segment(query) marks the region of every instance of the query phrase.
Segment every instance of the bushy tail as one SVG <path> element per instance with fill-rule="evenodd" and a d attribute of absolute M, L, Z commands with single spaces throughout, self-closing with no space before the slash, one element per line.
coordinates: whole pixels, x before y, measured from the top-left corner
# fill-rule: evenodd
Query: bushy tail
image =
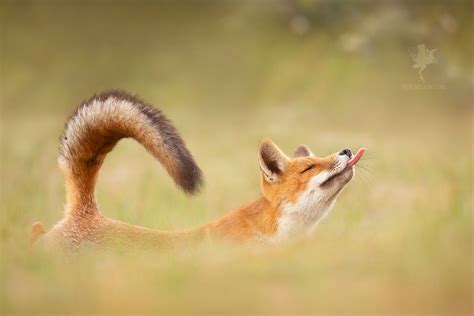
<path fill-rule="evenodd" d="M 81 104 L 66 123 L 64 134 L 61 139 L 60 146 L 59 164 L 65 175 L 69 212 L 93 212 L 97 210 L 94 194 L 94 190 L 98 172 L 107 153 L 111 151 L 118 141 L 123 138 L 133 138 L 145 147 L 166 169 L 177 185 L 187 193 L 196 193 L 202 183 L 202 174 L 179 134 L 166 117 L 157 109 L 137 98 L 122 91 L 108 91 L 96 95 Z"/>

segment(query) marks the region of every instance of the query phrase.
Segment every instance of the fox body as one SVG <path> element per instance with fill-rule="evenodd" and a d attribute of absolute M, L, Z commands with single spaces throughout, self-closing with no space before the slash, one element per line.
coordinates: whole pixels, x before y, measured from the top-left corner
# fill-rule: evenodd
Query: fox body
<path fill-rule="evenodd" d="M 258 149 L 258 160 L 261 176 L 261 196 L 254 201 L 237 209 L 214 221 L 190 230 L 168 232 L 131 225 L 106 217 L 99 211 L 94 193 L 98 173 L 106 155 L 120 139 L 130 137 L 142 144 L 154 157 L 158 159 L 178 186 L 187 194 L 197 193 L 202 183 L 202 173 L 176 130 L 169 121 L 160 111 L 141 100 L 122 91 L 109 91 L 94 96 L 81 104 L 67 122 L 60 146 L 59 165 L 65 176 L 67 199 L 64 216 L 47 234 L 40 222 L 33 223 L 31 242 L 38 241 L 48 246 L 57 246 L 70 249 L 85 245 L 102 246 L 113 244 L 129 246 L 142 245 L 172 247 L 208 238 L 216 238 L 240 242 L 253 241 L 276 242 L 310 232 L 315 226 L 330 210 L 339 194 L 354 175 L 354 166 L 363 154 L 365 149 L 360 150 L 355 156 L 347 149 L 323 158 L 314 156 L 306 145 L 299 145 L 290 159 L 269 139 L 262 140 Z"/>

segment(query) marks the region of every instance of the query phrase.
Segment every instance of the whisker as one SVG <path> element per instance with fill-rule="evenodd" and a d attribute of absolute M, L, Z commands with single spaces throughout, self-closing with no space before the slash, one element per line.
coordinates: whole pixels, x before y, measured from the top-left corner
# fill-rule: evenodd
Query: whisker
<path fill-rule="evenodd" d="M 359 164 L 355 167 L 358 167 L 370 173 L 372 172 L 372 170 L 368 168 L 368 167 L 364 165 L 359 165 Z"/>
<path fill-rule="evenodd" d="M 359 181 L 363 183 L 364 185 L 369 186 L 370 182 L 368 176 L 363 173 L 359 172 L 356 176 L 356 181 Z"/>
<path fill-rule="evenodd" d="M 365 156 L 376 156 L 377 154 L 378 153 L 371 151 L 367 151 L 369 152 L 365 152 L 364 155 Z"/>
<path fill-rule="evenodd" d="M 364 162 L 359 161 L 356 165 L 356 166 L 368 168 L 368 165 L 364 164 Z"/>
<path fill-rule="evenodd" d="M 365 170 L 370 173 L 371 173 L 371 170 L 367 167 L 363 165 L 356 165 L 359 167 Z"/>
<path fill-rule="evenodd" d="M 364 183 L 365 185 L 369 185 L 371 182 L 371 180 L 368 175 L 363 172 L 358 172 L 358 175 L 360 175 L 355 177 L 361 180 L 360 181 Z"/>

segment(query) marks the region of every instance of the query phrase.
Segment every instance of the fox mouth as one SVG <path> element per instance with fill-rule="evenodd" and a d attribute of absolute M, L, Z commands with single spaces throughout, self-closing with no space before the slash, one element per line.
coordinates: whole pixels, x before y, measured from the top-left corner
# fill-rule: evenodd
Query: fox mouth
<path fill-rule="evenodd" d="M 360 148 L 354 156 L 347 161 L 346 166 L 337 171 L 332 175 L 325 180 L 321 185 L 324 185 L 329 183 L 334 179 L 344 174 L 348 171 L 351 170 L 352 172 L 352 167 L 355 166 L 364 154 L 366 150 L 366 148 Z"/>
<path fill-rule="evenodd" d="M 345 168 L 349 168 L 357 164 L 357 163 L 364 154 L 366 150 L 366 148 L 362 148 L 357 151 L 356 155 L 354 155 L 347 163 L 347 167 Z"/>

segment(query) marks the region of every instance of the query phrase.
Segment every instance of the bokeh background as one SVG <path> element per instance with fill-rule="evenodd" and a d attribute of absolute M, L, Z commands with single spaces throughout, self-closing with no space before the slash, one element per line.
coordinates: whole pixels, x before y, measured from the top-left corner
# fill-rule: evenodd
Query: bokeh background
<path fill-rule="evenodd" d="M 377 314 L 472 314 L 473 286 L 472 202 L 473 72 L 472 64 L 473 12 L 472 1 L 134 1 L 49 1 L 2 1 L 0 8 L 1 32 L 1 256 L 0 301 L 2 314 L 120 313 L 125 314 Z M 98 182 L 98 198 L 103 214 L 130 223 L 167 230 L 189 228 L 217 217 L 260 195 L 256 148 L 261 138 L 270 137 L 289 155 L 299 143 L 307 143 L 316 154 L 323 156 L 344 148 L 368 147 L 367 159 L 363 160 L 354 180 L 341 195 L 335 207 L 310 238 L 272 247 L 243 248 L 217 244 L 180 251 L 101 251 L 66 257 L 32 252 L 27 245 L 32 222 L 40 220 L 49 228 L 61 218 L 64 201 L 63 179 L 56 163 L 59 137 L 66 119 L 78 103 L 96 92 L 111 88 L 126 89 L 162 109 L 177 127 L 205 173 L 206 185 L 202 193 L 190 199 L 177 190 L 162 168 L 135 142 L 123 140 L 106 160 Z M 437 62 L 424 70 L 425 83 L 420 82 L 412 58 L 420 44 L 436 51 Z"/>

